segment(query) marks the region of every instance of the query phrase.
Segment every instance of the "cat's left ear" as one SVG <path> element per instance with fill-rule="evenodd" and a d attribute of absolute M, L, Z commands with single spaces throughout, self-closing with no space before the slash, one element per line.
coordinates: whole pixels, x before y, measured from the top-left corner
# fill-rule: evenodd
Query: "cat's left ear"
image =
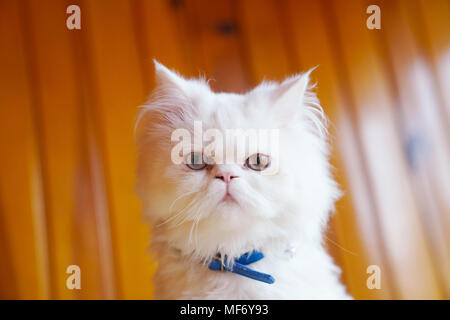
<path fill-rule="evenodd" d="M 309 90 L 310 75 L 314 68 L 305 73 L 296 75 L 285 79 L 275 90 L 272 95 L 272 98 L 274 102 L 275 109 L 279 114 L 283 121 L 287 123 L 289 121 L 295 118 L 302 110 L 308 90 Z"/>

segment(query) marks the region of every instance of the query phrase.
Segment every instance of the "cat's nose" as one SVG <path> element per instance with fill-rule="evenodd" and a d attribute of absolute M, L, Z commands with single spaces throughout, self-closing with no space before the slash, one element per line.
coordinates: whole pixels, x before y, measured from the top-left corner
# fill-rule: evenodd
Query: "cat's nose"
<path fill-rule="evenodd" d="M 237 178 L 239 177 L 229 172 L 224 172 L 226 173 L 218 173 L 215 177 L 216 179 L 220 179 L 226 183 L 229 183 L 232 179 Z"/>

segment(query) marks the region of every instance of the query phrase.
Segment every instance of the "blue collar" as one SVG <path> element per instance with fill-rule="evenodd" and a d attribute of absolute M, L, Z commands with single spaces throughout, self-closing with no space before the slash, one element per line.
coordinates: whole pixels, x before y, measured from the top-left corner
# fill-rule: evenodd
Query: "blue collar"
<path fill-rule="evenodd" d="M 235 273 L 252 279 L 270 284 L 274 284 L 275 280 L 271 275 L 259 272 L 250 268 L 245 266 L 260 260 L 265 257 L 262 252 L 258 251 L 252 251 L 244 254 L 238 258 L 235 258 L 233 262 L 231 268 L 227 262 L 227 256 L 222 259 L 220 254 L 217 254 L 211 262 L 208 267 L 211 270 L 216 271 L 220 271 L 224 272 L 226 271 Z"/>

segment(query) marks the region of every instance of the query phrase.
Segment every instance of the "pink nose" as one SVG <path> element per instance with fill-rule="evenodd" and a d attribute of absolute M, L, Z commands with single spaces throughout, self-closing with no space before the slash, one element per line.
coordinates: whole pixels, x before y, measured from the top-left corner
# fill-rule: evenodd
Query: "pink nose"
<path fill-rule="evenodd" d="M 226 183 L 228 183 L 232 180 L 231 179 L 237 178 L 239 177 L 231 174 L 232 173 L 226 172 L 224 173 L 218 173 L 215 178 L 218 179 L 220 179 Z"/>

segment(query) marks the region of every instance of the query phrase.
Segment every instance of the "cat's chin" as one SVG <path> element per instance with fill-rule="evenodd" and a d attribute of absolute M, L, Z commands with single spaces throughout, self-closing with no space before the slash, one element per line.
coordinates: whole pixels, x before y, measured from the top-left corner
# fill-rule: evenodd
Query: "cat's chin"
<path fill-rule="evenodd" d="M 233 199 L 228 198 L 220 201 L 217 206 L 215 212 L 215 218 L 222 222 L 223 221 L 233 221 L 229 219 L 232 219 L 242 217 L 245 213 L 240 205 L 237 201 Z"/>
<path fill-rule="evenodd" d="M 215 229 L 219 232 L 223 232 L 232 234 L 235 232 L 240 232 L 245 225 L 247 228 L 253 224 L 257 218 L 254 212 L 251 212 L 240 204 L 239 202 L 233 199 L 225 199 L 219 203 L 214 213 L 213 219 L 211 219 L 215 221 L 216 229 L 218 226 L 220 230 Z"/>

